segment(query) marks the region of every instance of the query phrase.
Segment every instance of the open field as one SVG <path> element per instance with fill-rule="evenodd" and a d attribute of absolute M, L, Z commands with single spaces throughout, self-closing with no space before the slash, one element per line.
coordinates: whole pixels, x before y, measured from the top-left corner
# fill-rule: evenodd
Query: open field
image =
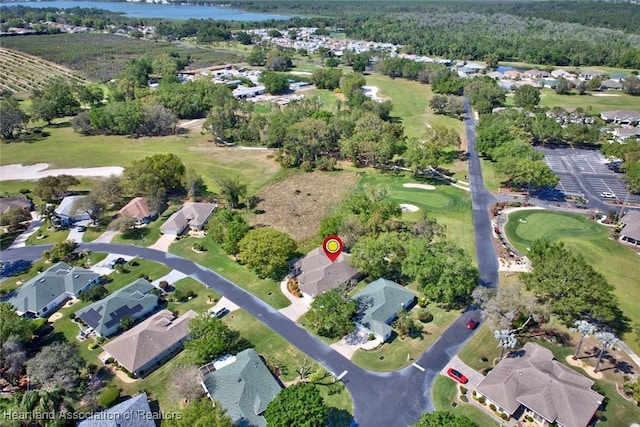
<path fill-rule="evenodd" d="M 433 399 L 436 410 L 447 411 L 457 415 L 465 415 L 481 427 L 495 427 L 501 424 L 495 419 L 480 409 L 475 407 L 468 403 L 464 403 L 457 399 L 458 385 L 451 379 L 442 375 L 438 375 L 433 383 L 432 392 Z M 454 409 L 451 405 L 452 402 L 457 402 L 457 405 Z M 471 399 L 471 391 L 466 395 Z"/>
<path fill-rule="evenodd" d="M 427 310 L 433 314 L 434 318 L 430 323 L 421 323 L 417 318 L 417 313 L 421 308 L 415 307 L 410 311 L 410 315 L 421 330 L 412 337 L 408 337 L 402 340 L 393 332 L 391 338 L 376 350 L 367 351 L 358 349 L 352 358 L 353 362 L 365 369 L 376 371 L 391 371 L 403 368 L 417 359 L 430 345 L 434 343 L 460 314 L 456 311 L 447 311 L 433 303 L 427 306 Z"/>
<path fill-rule="evenodd" d="M 446 237 L 461 247 L 474 259 L 476 259 L 473 227 L 472 222 L 470 193 L 452 186 L 434 182 L 436 190 L 426 190 L 402 187 L 404 183 L 411 183 L 420 182 L 409 173 L 381 172 L 366 173 L 359 182 L 359 186 L 367 185 L 372 186 L 384 186 L 390 190 L 390 200 L 399 203 L 409 203 L 415 205 L 421 209 L 414 213 L 405 213 L 402 217 L 408 220 L 416 220 L 425 213 L 447 227 L 446 232 Z"/>
<path fill-rule="evenodd" d="M 379 88 L 378 96 L 390 99 L 393 104 L 392 117 L 397 117 L 404 125 L 406 137 L 420 137 L 428 125 L 441 125 L 456 129 L 464 142 L 464 125 L 462 121 L 440 115 L 433 114 L 428 104 L 433 95 L 430 85 L 404 79 L 394 79 L 378 74 L 367 74 L 366 81 L 368 86 L 375 86 Z"/>
<path fill-rule="evenodd" d="M 222 52 L 205 48 L 192 48 L 166 42 L 157 42 L 147 41 L 111 34 L 100 34 L 94 33 L 76 34 L 64 33 L 66 34 L 24 36 L 3 38 L 2 43 L 3 47 L 28 53 L 76 70 L 88 78 L 103 82 L 114 78 L 124 67 L 129 60 L 147 55 L 157 55 L 174 51 L 180 53 L 182 57 L 190 56 L 191 62 L 187 68 L 197 68 L 218 64 L 241 62 L 244 57 L 236 53 L 228 52 Z M 73 45 L 73 49 L 68 48 Z"/>
<path fill-rule="evenodd" d="M 604 111 L 623 109 L 640 110 L 640 97 L 636 96 L 632 96 L 621 92 L 613 91 L 604 92 L 601 94 L 609 96 L 579 95 L 575 94 L 569 95 L 558 95 L 553 89 L 543 89 L 541 93 L 541 98 L 540 105 L 543 107 L 553 107 L 558 106 L 568 108 L 582 108 L 595 114 L 598 114 Z"/>
<path fill-rule="evenodd" d="M 609 239 L 610 231 L 607 227 L 594 223 L 582 215 L 567 214 L 555 212 L 527 211 L 520 211 L 511 213 L 506 228 L 507 237 L 517 249 L 526 253 L 526 247 L 538 238 L 546 238 L 552 241 L 562 241 L 569 248 L 580 255 L 599 272 L 615 287 L 615 291 L 620 303 L 620 307 L 625 315 L 629 317 L 632 326 L 640 323 L 640 305 L 636 304 L 640 297 L 640 289 L 637 285 L 640 281 L 640 256 L 629 247 Z M 625 342 L 636 352 L 640 353 L 640 344 L 635 341 L 630 333 Z"/>
<path fill-rule="evenodd" d="M 86 82 L 85 79 L 75 74 L 66 68 L 40 58 L 4 48 L 0 48 L 0 89 L 7 89 L 13 92 L 30 92 L 36 89 L 41 89 L 48 83 L 55 79 L 61 79 L 74 84 L 82 84 Z"/>
<path fill-rule="evenodd" d="M 257 206 L 257 214 L 251 218 L 251 226 L 268 225 L 287 233 L 299 242 L 312 238 L 317 237 L 320 221 L 334 210 L 348 193 L 355 187 L 358 180 L 356 173 L 341 171 L 335 172 L 319 172 L 307 173 L 301 172 L 288 174 L 263 188 L 256 194 L 261 200 Z"/>
<path fill-rule="evenodd" d="M 28 143 L 14 143 L 2 145 L 1 165 L 47 163 L 53 168 L 110 166 L 127 166 L 134 160 L 138 160 L 155 154 L 176 153 L 188 168 L 193 168 L 201 175 L 209 189 L 215 191 L 217 187 L 216 179 L 226 176 L 238 176 L 242 182 L 247 184 L 249 193 L 256 191 L 264 185 L 281 167 L 271 158 L 268 150 L 246 150 L 228 147 L 217 147 L 208 141 L 207 136 L 195 132 L 186 134 L 161 137 L 132 138 L 124 136 L 85 136 L 75 133 L 67 121 L 57 122 L 56 126 L 45 128 L 50 133 L 48 137 Z"/>
<path fill-rule="evenodd" d="M 259 279 L 256 274 L 233 260 L 210 238 L 201 239 L 189 238 L 184 238 L 170 246 L 170 252 L 174 253 L 185 258 L 190 259 L 222 275 L 277 309 L 284 308 L 290 304 L 289 300 L 280 292 L 279 283 L 269 279 Z M 202 243 L 208 250 L 201 253 L 197 253 L 192 250 L 192 246 L 195 241 Z"/>

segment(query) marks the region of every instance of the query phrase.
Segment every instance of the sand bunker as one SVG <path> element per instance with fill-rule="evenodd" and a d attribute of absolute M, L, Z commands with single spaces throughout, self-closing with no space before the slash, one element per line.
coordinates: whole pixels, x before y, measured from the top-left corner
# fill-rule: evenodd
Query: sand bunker
<path fill-rule="evenodd" d="M 409 212 L 415 212 L 419 210 L 419 207 L 415 205 L 411 204 L 401 204 L 399 205 L 402 210 L 402 212 L 408 213 Z"/>
<path fill-rule="evenodd" d="M 379 102 L 383 102 L 387 100 L 386 98 L 379 97 L 377 94 L 379 90 L 379 88 L 375 86 L 363 86 L 362 89 L 363 94 L 367 97 L 375 101 Z"/>
<path fill-rule="evenodd" d="M 407 183 L 403 184 L 403 187 L 408 188 L 416 188 L 426 190 L 435 190 L 436 187 L 432 185 L 415 183 Z"/>
<path fill-rule="evenodd" d="M 0 181 L 21 180 L 37 180 L 47 176 L 70 175 L 74 176 L 97 177 L 107 177 L 111 175 L 122 175 L 123 167 L 106 167 L 84 168 L 54 169 L 47 169 L 50 165 L 46 163 L 40 163 L 26 166 L 13 164 L 0 167 Z"/>

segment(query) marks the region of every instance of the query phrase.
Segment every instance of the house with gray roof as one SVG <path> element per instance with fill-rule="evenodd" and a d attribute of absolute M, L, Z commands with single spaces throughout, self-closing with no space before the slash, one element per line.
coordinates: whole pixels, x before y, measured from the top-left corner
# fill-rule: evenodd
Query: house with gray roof
<path fill-rule="evenodd" d="M 392 281 L 382 278 L 380 278 L 366 286 L 352 297 L 357 303 L 359 307 L 356 322 L 359 327 L 373 334 L 384 342 L 390 337 L 392 330 L 390 325 L 395 319 L 398 313 L 411 307 L 415 300 L 416 296 L 412 291 Z"/>
<path fill-rule="evenodd" d="M 640 123 L 640 111 L 628 110 L 614 110 L 612 111 L 606 111 L 601 113 L 601 117 L 604 121 L 608 122 L 612 122 L 616 124 L 622 124 L 635 125 Z"/>
<path fill-rule="evenodd" d="M 623 226 L 620 232 L 620 241 L 636 247 L 640 247 L 640 211 L 637 210 L 633 210 L 626 213 L 622 218 L 620 222 Z"/>
<path fill-rule="evenodd" d="M 158 212 L 150 207 L 148 199 L 145 197 L 136 197 L 131 200 L 122 208 L 118 211 L 117 216 L 120 217 L 129 217 L 135 219 L 137 225 L 147 224 L 158 217 Z"/>
<path fill-rule="evenodd" d="M 150 292 L 157 288 L 145 279 L 141 278 L 134 282 L 116 291 L 104 298 L 81 309 L 76 312 L 76 318 L 79 318 L 95 330 L 96 334 L 103 337 L 108 337 L 117 333 L 120 328 L 120 320 L 126 316 L 130 316 L 134 321 L 155 310 L 158 303 L 158 296 Z"/>
<path fill-rule="evenodd" d="M 0 214 L 4 214 L 9 211 L 12 207 L 16 208 L 15 207 L 23 209 L 33 210 L 33 204 L 32 200 L 23 195 L 18 195 L 20 196 L 0 197 Z"/>
<path fill-rule="evenodd" d="M 78 423 L 76 427 L 156 427 L 155 420 L 158 416 L 151 411 L 146 393 L 141 393 L 104 411 L 96 413 L 85 420 Z"/>
<path fill-rule="evenodd" d="M 363 275 L 349 264 L 350 256 L 344 252 L 333 262 L 327 257 L 322 248 L 318 247 L 310 252 L 302 258 L 294 262 L 291 269 L 291 274 L 297 277 L 299 288 L 306 297 L 313 298 L 352 280 L 356 280 Z"/>
<path fill-rule="evenodd" d="M 76 203 L 88 196 L 77 195 L 75 196 L 68 196 L 62 199 L 59 205 L 55 208 L 54 215 L 51 222 L 56 226 L 61 227 L 68 227 L 77 221 L 90 220 L 90 216 L 88 212 L 84 210 L 76 208 Z"/>
<path fill-rule="evenodd" d="M 623 85 L 619 81 L 611 79 L 608 79 L 601 82 L 601 89 L 604 90 L 621 90 L 623 89 Z"/>
<path fill-rule="evenodd" d="M 143 377 L 180 352 L 183 348 L 183 343 L 189 333 L 189 321 L 197 316 L 196 312 L 190 310 L 178 318 L 170 311 L 165 309 L 160 311 L 129 330 L 124 332 L 119 336 L 103 346 L 105 352 L 127 370 L 139 377 Z"/>
<path fill-rule="evenodd" d="M 15 307 L 18 314 L 39 317 L 47 317 L 57 310 L 66 299 L 77 297 L 83 291 L 100 283 L 102 277 L 92 271 L 81 267 L 72 267 L 61 261 L 25 283 L 10 294 L 7 301 Z"/>
<path fill-rule="evenodd" d="M 554 359 L 551 351 L 535 343 L 527 342 L 521 350 L 511 352 L 500 361 L 479 384 L 475 391 L 486 398 L 488 404 L 494 404 L 499 411 L 511 416 L 520 411 L 530 416 L 543 425 L 556 423 L 565 427 L 587 427 L 605 398 L 591 389 L 594 381 L 572 370 Z"/>
<path fill-rule="evenodd" d="M 247 349 L 237 354 L 235 361 L 216 370 L 201 369 L 200 382 L 207 395 L 215 404 L 219 403 L 238 426 L 263 427 L 267 425 L 263 415 L 268 405 L 283 388 L 274 377 L 254 349 Z"/>
<path fill-rule="evenodd" d="M 182 208 L 169 217 L 165 223 L 160 227 L 161 233 L 168 235 L 182 235 L 187 229 L 191 232 L 199 232 L 204 229 L 208 220 L 217 206 L 215 203 L 205 203 L 187 202 L 183 204 Z"/>

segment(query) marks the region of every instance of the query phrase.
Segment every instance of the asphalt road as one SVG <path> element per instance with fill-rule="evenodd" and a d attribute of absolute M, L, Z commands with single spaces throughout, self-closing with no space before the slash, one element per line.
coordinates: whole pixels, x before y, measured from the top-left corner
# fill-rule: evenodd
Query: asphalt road
<path fill-rule="evenodd" d="M 474 333 L 464 326 L 470 317 L 480 318 L 477 310 L 469 309 L 450 326 L 433 345 L 429 348 L 411 365 L 398 371 L 382 373 L 367 371 L 354 364 L 332 348 L 261 300 L 218 274 L 196 263 L 169 253 L 135 246 L 104 243 L 79 244 L 80 249 L 140 257 L 166 265 L 196 279 L 238 305 L 342 380 L 352 396 L 354 403 L 354 425 L 366 427 L 405 427 L 418 421 L 423 412 L 434 410 L 431 390 L 434 379 Z M 465 101 L 467 137 L 469 148 L 469 178 L 472 195 L 473 214 L 476 237 L 476 247 L 481 280 L 483 285 L 494 286 L 498 283 L 498 265 L 492 237 L 488 206 L 496 200 L 484 187 L 479 159 L 474 149 L 475 145 L 474 121 L 467 101 Z M 0 260 L 5 261 L 20 259 L 37 260 L 48 246 L 30 246 L 0 251 Z"/>

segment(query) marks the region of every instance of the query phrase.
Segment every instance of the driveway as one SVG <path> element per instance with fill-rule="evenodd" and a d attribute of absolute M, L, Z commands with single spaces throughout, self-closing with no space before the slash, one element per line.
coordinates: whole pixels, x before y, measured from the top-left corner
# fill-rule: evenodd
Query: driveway
<path fill-rule="evenodd" d="M 33 220 L 29 224 L 28 228 L 22 233 L 18 236 L 10 246 L 9 249 L 25 247 L 27 238 L 37 232 L 42 225 L 44 221 L 37 219 L 36 214 L 32 212 L 32 216 Z"/>
<path fill-rule="evenodd" d="M 287 284 L 289 279 L 289 275 L 281 281 L 280 286 L 280 290 L 283 295 L 289 300 L 291 304 L 284 308 L 279 310 L 280 313 L 291 320 L 295 322 L 309 310 L 312 299 L 305 297 L 300 298 L 296 297 L 289 292 L 287 288 Z"/>
<path fill-rule="evenodd" d="M 110 243 L 113 239 L 118 233 L 117 231 L 108 230 L 103 233 L 97 238 L 92 242 L 94 243 Z"/>
<path fill-rule="evenodd" d="M 484 376 L 479 372 L 473 369 L 460 360 L 458 356 L 454 356 L 450 362 L 444 367 L 440 373 L 448 378 L 447 371 L 450 367 L 460 372 L 468 378 L 468 383 L 464 385 L 467 389 L 471 391 L 475 389 L 484 378 Z"/>
<path fill-rule="evenodd" d="M 169 283 L 171 285 L 180 280 L 188 276 L 184 273 L 176 270 L 173 270 L 164 276 L 152 282 L 152 285 L 159 288 L 159 286 L 160 282 L 165 281 Z"/>
<path fill-rule="evenodd" d="M 81 226 L 88 227 L 90 220 L 86 220 L 82 221 L 76 222 L 74 226 L 69 229 L 69 234 L 67 238 L 67 240 L 69 240 L 74 241 L 79 243 L 82 242 L 82 237 L 84 233 L 84 232 L 79 231 L 78 227 Z"/>
<path fill-rule="evenodd" d="M 170 245 L 175 241 L 177 236 L 173 235 L 165 234 L 166 235 L 161 235 L 157 242 L 150 246 L 149 245 L 149 249 L 153 249 L 158 250 L 164 252 L 168 252 L 169 248 Z"/>

